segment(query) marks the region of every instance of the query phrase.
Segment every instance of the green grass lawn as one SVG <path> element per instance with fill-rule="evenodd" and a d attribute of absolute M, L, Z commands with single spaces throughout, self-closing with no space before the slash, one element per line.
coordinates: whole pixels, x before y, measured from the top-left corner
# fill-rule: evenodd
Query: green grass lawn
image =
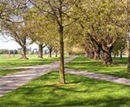
<path fill-rule="evenodd" d="M 46 56 L 42 59 L 40 59 L 36 56 L 38 55 L 31 55 L 27 56 L 29 57 L 29 60 L 22 60 L 18 59 L 21 57 L 18 55 L 16 55 L 16 57 L 11 56 L 10 58 L 8 55 L 0 55 L 0 76 L 4 76 L 11 73 L 18 72 L 26 69 L 19 68 L 21 69 L 18 69 L 14 68 L 17 67 L 32 66 L 46 64 L 56 61 L 58 61 L 58 58 L 52 57 L 53 58 L 49 58 Z"/>
<path fill-rule="evenodd" d="M 5 55 L 1 55 L 0 58 L 0 68 L 4 67 L 8 68 L 6 67 L 16 67 L 27 66 L 40 65 L 50 63 L 58 60 L 59 59 L 54 57 L 52 58 L 46 57 L 42 59 L 40 59 L 35 55 L 31 55 L 27 56 L 29 57 L 29 60 L 22 60 L 18 59 L 21 57 L 19 55 L 15 57 L 8 57 L 8 54 L 7 56 Z"/>
<path fill-rule="evenodd" d="M 75 69 L 87 71 L 92 72 L 98 73 L 107 74 L 115 76 L 122 77 L 130 78 L 130 74 L 128 73 L 126 73 L 127 58 L 123 58 L 122 60 L 119 58 L 115 58 L 113 64 L 111 65 L 103 65 L 101 62 L 101 60 L 92 60 L 86 57 L 77 57 L 77 58 L 73 60 L 73 61 L 66 65 L 66 67 L 70 68 L 74 68 Z"/>
<path fill-rule="evenodd" d="M 16 68 L 12 69 L 7 69 L 1 70 L 0 68 L 0 76 L 4 76 L 12 73 L 19 72 L 24 70 L 28 70 L 26 69 L 21 69 L 23 68 L 19 69 L 14 69 Z"/>
<path fill-rule="evenodd" d="M 67 74 L 66 76 L 67 82 L 67 84 L 63 85 L 58 84 L 58 72 L 56 71 L 45 75 L 35 80 L 34 80 L 28 84 L 23 86 L 20 88 L 11 92 L 0 98 L 0 107 L 129 107 L 130 105 L 130 87 L 113 83 L 103 81 L 99 80 L 85 78 L 85 77 Z"/>

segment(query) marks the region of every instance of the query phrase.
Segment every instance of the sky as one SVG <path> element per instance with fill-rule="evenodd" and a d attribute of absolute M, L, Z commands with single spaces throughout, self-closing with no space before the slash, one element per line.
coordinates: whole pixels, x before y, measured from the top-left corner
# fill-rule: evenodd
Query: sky
<path fill-rule="evenodd" d="M 7 49 L 14 50 L 20 48 L 21 48 L 19 44 L 10 38 L 7 39 L 9 40 L 6 39 L 2 36 L 0 36 L 0 49 Z M 37 48 L 38 50 L 38 46 L 34 43 L 33 44 L 27 47 L 28 48 L 32 47 L 30 48 L 34 49 Z"/>

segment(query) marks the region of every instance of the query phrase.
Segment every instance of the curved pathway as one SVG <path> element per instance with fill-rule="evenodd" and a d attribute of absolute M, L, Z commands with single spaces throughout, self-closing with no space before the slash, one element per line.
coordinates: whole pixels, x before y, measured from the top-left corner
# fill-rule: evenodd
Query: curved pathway
<path fill-rule="evenodd" d="M 83 71 L 79 70 L 69 69 L 68 68 L 64 71 L 66 71 L 66 73 L 75 74 L 75 75 L 79 75 L 90 78 L 96 79 L 103 80 L 107 81 L 121 84 L 126 85 L 130 85 L 130 79 L 122 78 L 117 77 L 104 74 L 98 74 L 91 72 Z"/>
<path fill-rule="evenodd" d="M 2 76 L 0 79 L 0 97 L 4 95 L 4 94 L 9 92 L 27 83 L 32 80 L 41 76 L 59 68 L 59 62 L 54 62 L 54 63 L 43 65 L 35 66 L 33 67 L 29 70 L 18 72 L 5 76 Z M 71 69 L 67 69 L 69 68 L 65 69 L 66 74 L 67 73 L 79 75 L 86 77 L 91 78 L 102 80 L 103 80 L 107 81 L 121 84 L 126 85 L 130 85 L 130 79 L 116 77 L 108 75 L 102 74 L 98 74 L 90 72 L 77 70 Z M 65 59 L 65 63 L 67 63 L 74 59 L 76 57 L 72 57 L 68 59 Z"/>
<path fill-rule="evenodd" d="M 14 73 L 6 76 L 2 76 L 0 79 L 0 97 L 4 95 L 4 94 L 9 92 L 15 89 L 16 89 L 21 86 L 25 84 L 34 79 L 39 77 L 52 71 L 53 70 L 58 69 L 59 67 L 59 63 L 58 61 L 50 64 L 35 66 L 34 65 L 31 69 L 19 72 Z M 67 63 L 74 59 L 76 57 L 72 57 L 68 59 L 65 59 L 65 63 Z"/>

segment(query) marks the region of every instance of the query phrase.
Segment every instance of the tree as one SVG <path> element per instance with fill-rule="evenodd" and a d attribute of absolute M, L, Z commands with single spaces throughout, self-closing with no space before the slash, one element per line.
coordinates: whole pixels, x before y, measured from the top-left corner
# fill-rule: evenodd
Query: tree
<path fill-rule="evenodd" d="M 127 72 L 130 72 L 130 38 L 129 40 L 130 36 L 129 38 L 130 34 L 130 7 L 129 9 L 130 5 L 130 1 L 128 0 L 126 0 L 126 8 L 125 6 L 126 13 L 125 11 L 126 15 L 126 30 L 127 34 L 126 32 L 127 38 L 127 43 L 128 57 L 127 70 Z"/>
<path fill-rule="evenodd" d="M 114 56 L 114 58 L 119 55 L 120 57 L 120 59 L 122 59 L 124 52 L 125 54 L 126 46 L 126 38 L 124 37 L 120 39 L 118 39 L 118 40 L 114 46 L 112 52 Z"/>
<path fill-rule="evenodd" d="M 28 12 L 28 24 L 32 24 L 30 25 L 32 26 L 30 32 L 30 37 L 32 40 L 32 42 L 36 42 L 34 43 L 38 44 L 39 48 L 39 52 L 38 56 L 39 58 L 43 58 L 43 48 L 47 46 L 48 47 L 50 47 L 51 51 L 54 46 L 56 50 L 55 44 L 57 44 L 57 42 L 56 38 L 58 39 L 56 30 L 57 30 L 55 26 L 56 26 L 54 21 L 48 20 L 47 16 L 41 15 L 41 13 L 39 13 L 39 11 L 34 7 L 32 7 Z"/>
<path fill-rule="evenodd" d="M 54 20 L 55 23 L 56 21 L 57 26 L 56 24 L 58 31 L 59 39 L 60 59 L 59 77 L 59 80 L 61 84 L 64 84 L 65 82 L 64 64 L 64 30 L 65 26 L 69 25 L 72 22 L 66 23 L 69 22 L 65 19 L 68 19 L 69 21 L 70 16 L 69 18 L 70 11 L 74 5 L 75 1 L 74 3 L 75 0 L 66 0 L 68 1 L 62 0 L 52 0 L 54 1 L 46 0 L 39 0 L 32 2 L 33 5 L 38 8 L 39 11 L 46 16 L 46 14 L 48 18 Z"/>
<path fill-rule="evenodd" d="M 25 32 L 25 27 L 24 29 L 25 25 L 24 27 L 23 24 L 15 22 L 11 22 L 13 23 L 4 23 L 4 28 L 5 26 L 6 32 L 4 33 L 9 33 L 12 38 L 22 47 L 22 54 L 20 55 L 22 55 L 21 59 L 28 59 L 26 55 L 26 47 L 29 43 L 27 41 L 27 35 L 28 37 L 26 30 Z"/>
<path fill-rule="evenodd" d="M 110 64 L 112 63 L 112 59 L 111 54 L 113 47 L 117 40 L 118 39 L 123 35 L 124 35 L 124 31 L 125 25 L 124 23 L 121 23 L 125 21 L 124 7 L 125 3 L 125 2 L 120 1 L 102 0 L 92 0 L 90 1 L 84 1 L 83 0 L 82 5 L 77 6 L 82 14 L 84 13 L 84 14 L 80 20 L 79 23 L 80 24 L 84 31 L 84 35 L 86 35 L 87 40 L 89 40 L 93 48 L 93 50 L 97 49 L 98 50 L 100 49 L 102 52 L 102 57 L 103 64 Z M 118 5 L 118 9 L 117 7 Z"/>
<path fill-rule="evenodd" d="M 26 5 L 29 2 L 25 0 L 26 1 L 20 1 L 22 0 L 17 1 L 13 0 L 13 1 L 8 0 L 6 1 L 1 1 L 0 3 L 2 3 L 4 8 L 4 10 L 1 14 L 1 18 L 2 30 L 3 31 L 10 34 L 10 35 L 22 48 L 22 57 L 20 58 L 24 59 L 28 59 L 26 55 L 27 37 L 28 35 L 28 29 L 30 28 L 27 28 L 26 23 L 25 17 L 24 16 L 24 12 L 25 12 L 27 8 Z"/>

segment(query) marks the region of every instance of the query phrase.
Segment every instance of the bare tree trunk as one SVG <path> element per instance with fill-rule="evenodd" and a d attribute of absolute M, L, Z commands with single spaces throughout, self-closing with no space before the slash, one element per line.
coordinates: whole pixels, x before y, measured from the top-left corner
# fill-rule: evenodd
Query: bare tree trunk
<path fill-rule="evenodd" d="M 92 50 L 90 53 L 90 58 L 93 59 L 94 57 L 94 52 Z"/>
<path fill-rule="evenodd" d="M 13 50 L 13 57 L 15 57 L 16 51 L 17 50 Z"/>
<path fill-rule="evenodd" d="M 128 5 L 130 2 L 129 0 L 127 0 L 127 1 L 126 5 L 127 3 L 126 7 L 127 21 L 126 20 L 127 24 L 127 30 L 128 34 L 127 39 L 127 43 L 128 57 L 127 68 L 127 72 L 130 72 L 130 20 L 129 22 L 130 18 L 128 17 L 129 15 L 129 6 Z"/>
<path fill-rule="evenodd" d="M 112 58 L 111 54 L 112 50 L 111 48 L 106 48 L 105 51 L 104 50 L 102 56 L 103 64 L 107 65 L 112 64 Z"/>
<path fill-rule="evenodd" d="M 55 57 L 59 56 L 58 55 L 58 51 L 56 49 L 55 51 Z"/>
<path fill-rule="evenodd" d="M 115 52 L 114 55 L 114 60 L 116 58 L 117 54 Z"/>
<path fill-rule="evenodd" d="M 21 59 L 29 60 L 28 59 L 26 55 L 26 46 L 22 46 L 22 55 Z"/>
<path fill-rule="evenodd" d="M 87 53 L 87 57 L 92 58 L 93 54 L 92 56 L 92 52 L 88 51 Z"/>
<path fill-rule="evenodd" d="M 97 60 L 100 59 L 100 49 L 94 51 L 94 55 L 93 59 Z"/>
<path fill-rule="evenodd" d="M 122 59 L 123 55 L 123 49 L 121 49 L 120 52 L 120 59 Z"/>
<path fill-rule="evenodd" d="M 8 54 L 10 58 L 11 53 L 9 49 Z"/>
<path fill-rule="evenodd" d="M 63 26 L 59 26 L 59 30 L 60 42 L 60 62 L 59 75 L 59 80 L 61 84 L 65 84 L 65 78 L 64 65 L 64 47 L 63 34 Z"/>
<path fill-rule="evenodd" d="M 49 57 L 52 57 L 52 47 L 49 47 Z"/>
<path fill-rule="evenodd" d="M 97 60 L 100 59 L 100 52 L 98 51 L 94 51 L 94 55 L 93 59 Z"/>
<path fill-rule="evenodd" d="M 39 47 L 38 58 L 43 58 L 43 44 L 39 44 L 38 47 Z"/>
<path fill-rule="evenodd" d="M 88 57 L 89 57 L 89 52 L 87 48 L 86 47 L 84 48 L 85 52 L 85 56 Z"/>
<path fill-rule="evenodd" d="M 130 45 L 129 34 L 128 35 L 127 40 L 127 44 L 128 56 L 127 68 L 127 72 L 130 72 Z"/>
<path fill-rule="evenodd" d="M 26 55 L 26 37 L 24 38 L 20 41 L 18 41 L 19 44 L 22 48 L 22 57 L 20 59 L 28 60 L 27 56 Z"/>
<path fill-rule="evenodd" d="M 127 68 L 127 72 L 130 72 L 130 47 L 128 50 L 128 57 Z"/>

